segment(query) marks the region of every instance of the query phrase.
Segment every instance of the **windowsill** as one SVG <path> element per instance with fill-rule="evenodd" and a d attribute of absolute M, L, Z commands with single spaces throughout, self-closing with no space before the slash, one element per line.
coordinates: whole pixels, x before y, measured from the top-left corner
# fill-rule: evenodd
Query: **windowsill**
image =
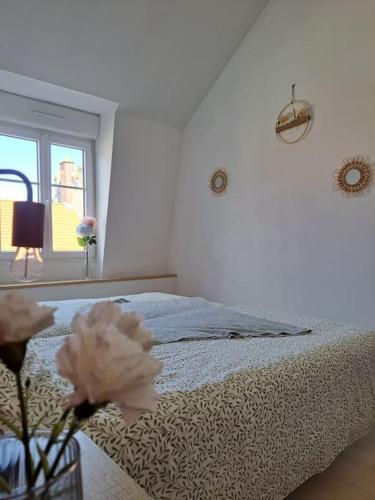
<path fill-rule="evenodd" d="M 4 284 L 0 285 L 0 291 L 9 290 L 27 289 L 31 288 L 50 287 L 64 286 L 81 285 L 95 284 L 115 282 L 125 282 L 147 280 L 154 280 L 161 279 L 176 278 L 178 274 L 162 274 L 158 275 L 130 276 L 125 277 L 111 278 L 96 278 L 88 280 L 81 280 L 83 279 L 75 280 L 53 281 L 38 282 L 28 283 L 14 283 Z"/>
<path fill-rule="evenodd" d="M 51 253 L 47 255 L 42 254 L 43 261 L 46 263 L 51 262 L 68 262 L 72 261 L 73 262 L 79 260 L 83 261 L 85 256 L 83 252 L 76 252 L 73 251 L 69 252 L 57 252 Z M 15 255 L 15 252 L 8 252 L 2 251 L 4 252 L 0 252 L 0 262 L 7 262 L 12 261 Z M 95 262 L 96 258 L 94 251 L 90 257 L 90 262 Z"/>

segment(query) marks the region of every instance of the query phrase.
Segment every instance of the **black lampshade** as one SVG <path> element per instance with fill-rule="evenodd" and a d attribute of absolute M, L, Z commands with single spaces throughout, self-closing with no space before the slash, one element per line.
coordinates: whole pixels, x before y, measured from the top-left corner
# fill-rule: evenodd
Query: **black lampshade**
<path fill-rule="evenodd" d="M 44 204 L 27 201 L 25 202 L 15 201 L 13 207 L 13 226 L 12 245 L 16 247 L 35 248 L 43 248 L 44 240 L 44 216 L 45 208 Z"/>

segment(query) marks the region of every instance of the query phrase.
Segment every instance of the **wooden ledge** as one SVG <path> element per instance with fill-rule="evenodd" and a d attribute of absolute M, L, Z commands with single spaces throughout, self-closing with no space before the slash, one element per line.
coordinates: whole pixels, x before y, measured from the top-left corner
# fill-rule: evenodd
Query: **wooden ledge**
<path fill-rule="evenodd" d="M 18 283 L 4 284 L 0 285 L 0 291 L 30 288 L 51 287 L 79 285 L 97 284 L 115 282 L 125 282 L 147 280 L 156 280 L 161 279 L 176 278 L 178 274 L 159 274 L 161 275 L 128 276 L 126 277 L 98 278 L 87 280 L 82 280 L 48 281 L 44 282 L 22 283 Z"/>

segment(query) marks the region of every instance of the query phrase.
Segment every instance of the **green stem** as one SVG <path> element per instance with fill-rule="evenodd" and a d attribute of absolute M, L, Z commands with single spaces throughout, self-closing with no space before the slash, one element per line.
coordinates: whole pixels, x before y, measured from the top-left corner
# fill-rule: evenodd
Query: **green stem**
<path fill-rule="evenodd" d="M 52 447 L 56 442 L 60 434 L 60 433 L 55 434 L 51 433 L 48 441 L 44 451 L 44 452 L 47 457 Z M 42 461 L 41 458 L 35 470 L 34 476 L 33 479 L 33 484 L 35 484 L 42 469 Z M 59 423 L 64 422 L 65 422 L 71 410 L 71 408 L 65 409 L 59 420 Z"/>
<path fill-rule="evenodd" d="M 20 370 L 16 374 L 17 389 L 21 412 L 22 434 L 22 441 L 24 445 L 25 453 L 25 459 L 26 475 L 27 479 L 28 489 L 31 489 L 33 482 L 32 460 L 30 452 L 29 437 L 28 431 L 27 412 L 23 391 Z"/>
<path fill-rule="evenodd" d="M 47 481 L 53 477 L 60 460 L 61 459 L 66 448 L 70 440 L 73 436 L 75 432 L 79 429 L 80 425 L 79 421 L 75 420 L 71 425 L 71 426 L 65 437 L 60 449 L 46 478 L 46 482 Z"/>

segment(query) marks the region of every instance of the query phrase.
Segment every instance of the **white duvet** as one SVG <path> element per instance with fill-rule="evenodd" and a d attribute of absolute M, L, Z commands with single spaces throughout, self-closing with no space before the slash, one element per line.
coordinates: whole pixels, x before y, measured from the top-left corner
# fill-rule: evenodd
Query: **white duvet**
<path fill-rule="evenodd" d="M 270 337 L 175 343 L 154 346 L 153 351 L 154 355 L 163 362 L 163 370 L 157 381 L 157 389 L 161 393 L 179 390 L 190 390 L 205 384 L 224 380 L 227 375 L 244 369 L 264 367 L 275 362 L 300 355 L 314 349 L 339 342 L 346 338 L 354 337 L 368 333 L 368 329 L 327 320 L 314 320 L 306 318 L 236 306 L 231 309 L 250 315 L 311 329 L 312 333 L 303 336 L 283 337 Z M 82 299 L 48 302 L 50 306 L 57 307 L 56 318 L 56 325 L 43 334 L 43 338 L 49 337 L 50 341 L 38 343 L 38 355 L 43 362 L 51 359 L 51 352 L 57 350 L 63 340 L 59 336 L 69 334 L 69 325 L 76 312 L 86 313 L 94 303 L 106 300 L 114 300 L 124 297 L 131 302 L 140 301 L 152 301 L 176 299 L 184 300 L 184 297 L 162 293 L 145 293 L 134 295 L 127 295 L 105 299 Z"/>

